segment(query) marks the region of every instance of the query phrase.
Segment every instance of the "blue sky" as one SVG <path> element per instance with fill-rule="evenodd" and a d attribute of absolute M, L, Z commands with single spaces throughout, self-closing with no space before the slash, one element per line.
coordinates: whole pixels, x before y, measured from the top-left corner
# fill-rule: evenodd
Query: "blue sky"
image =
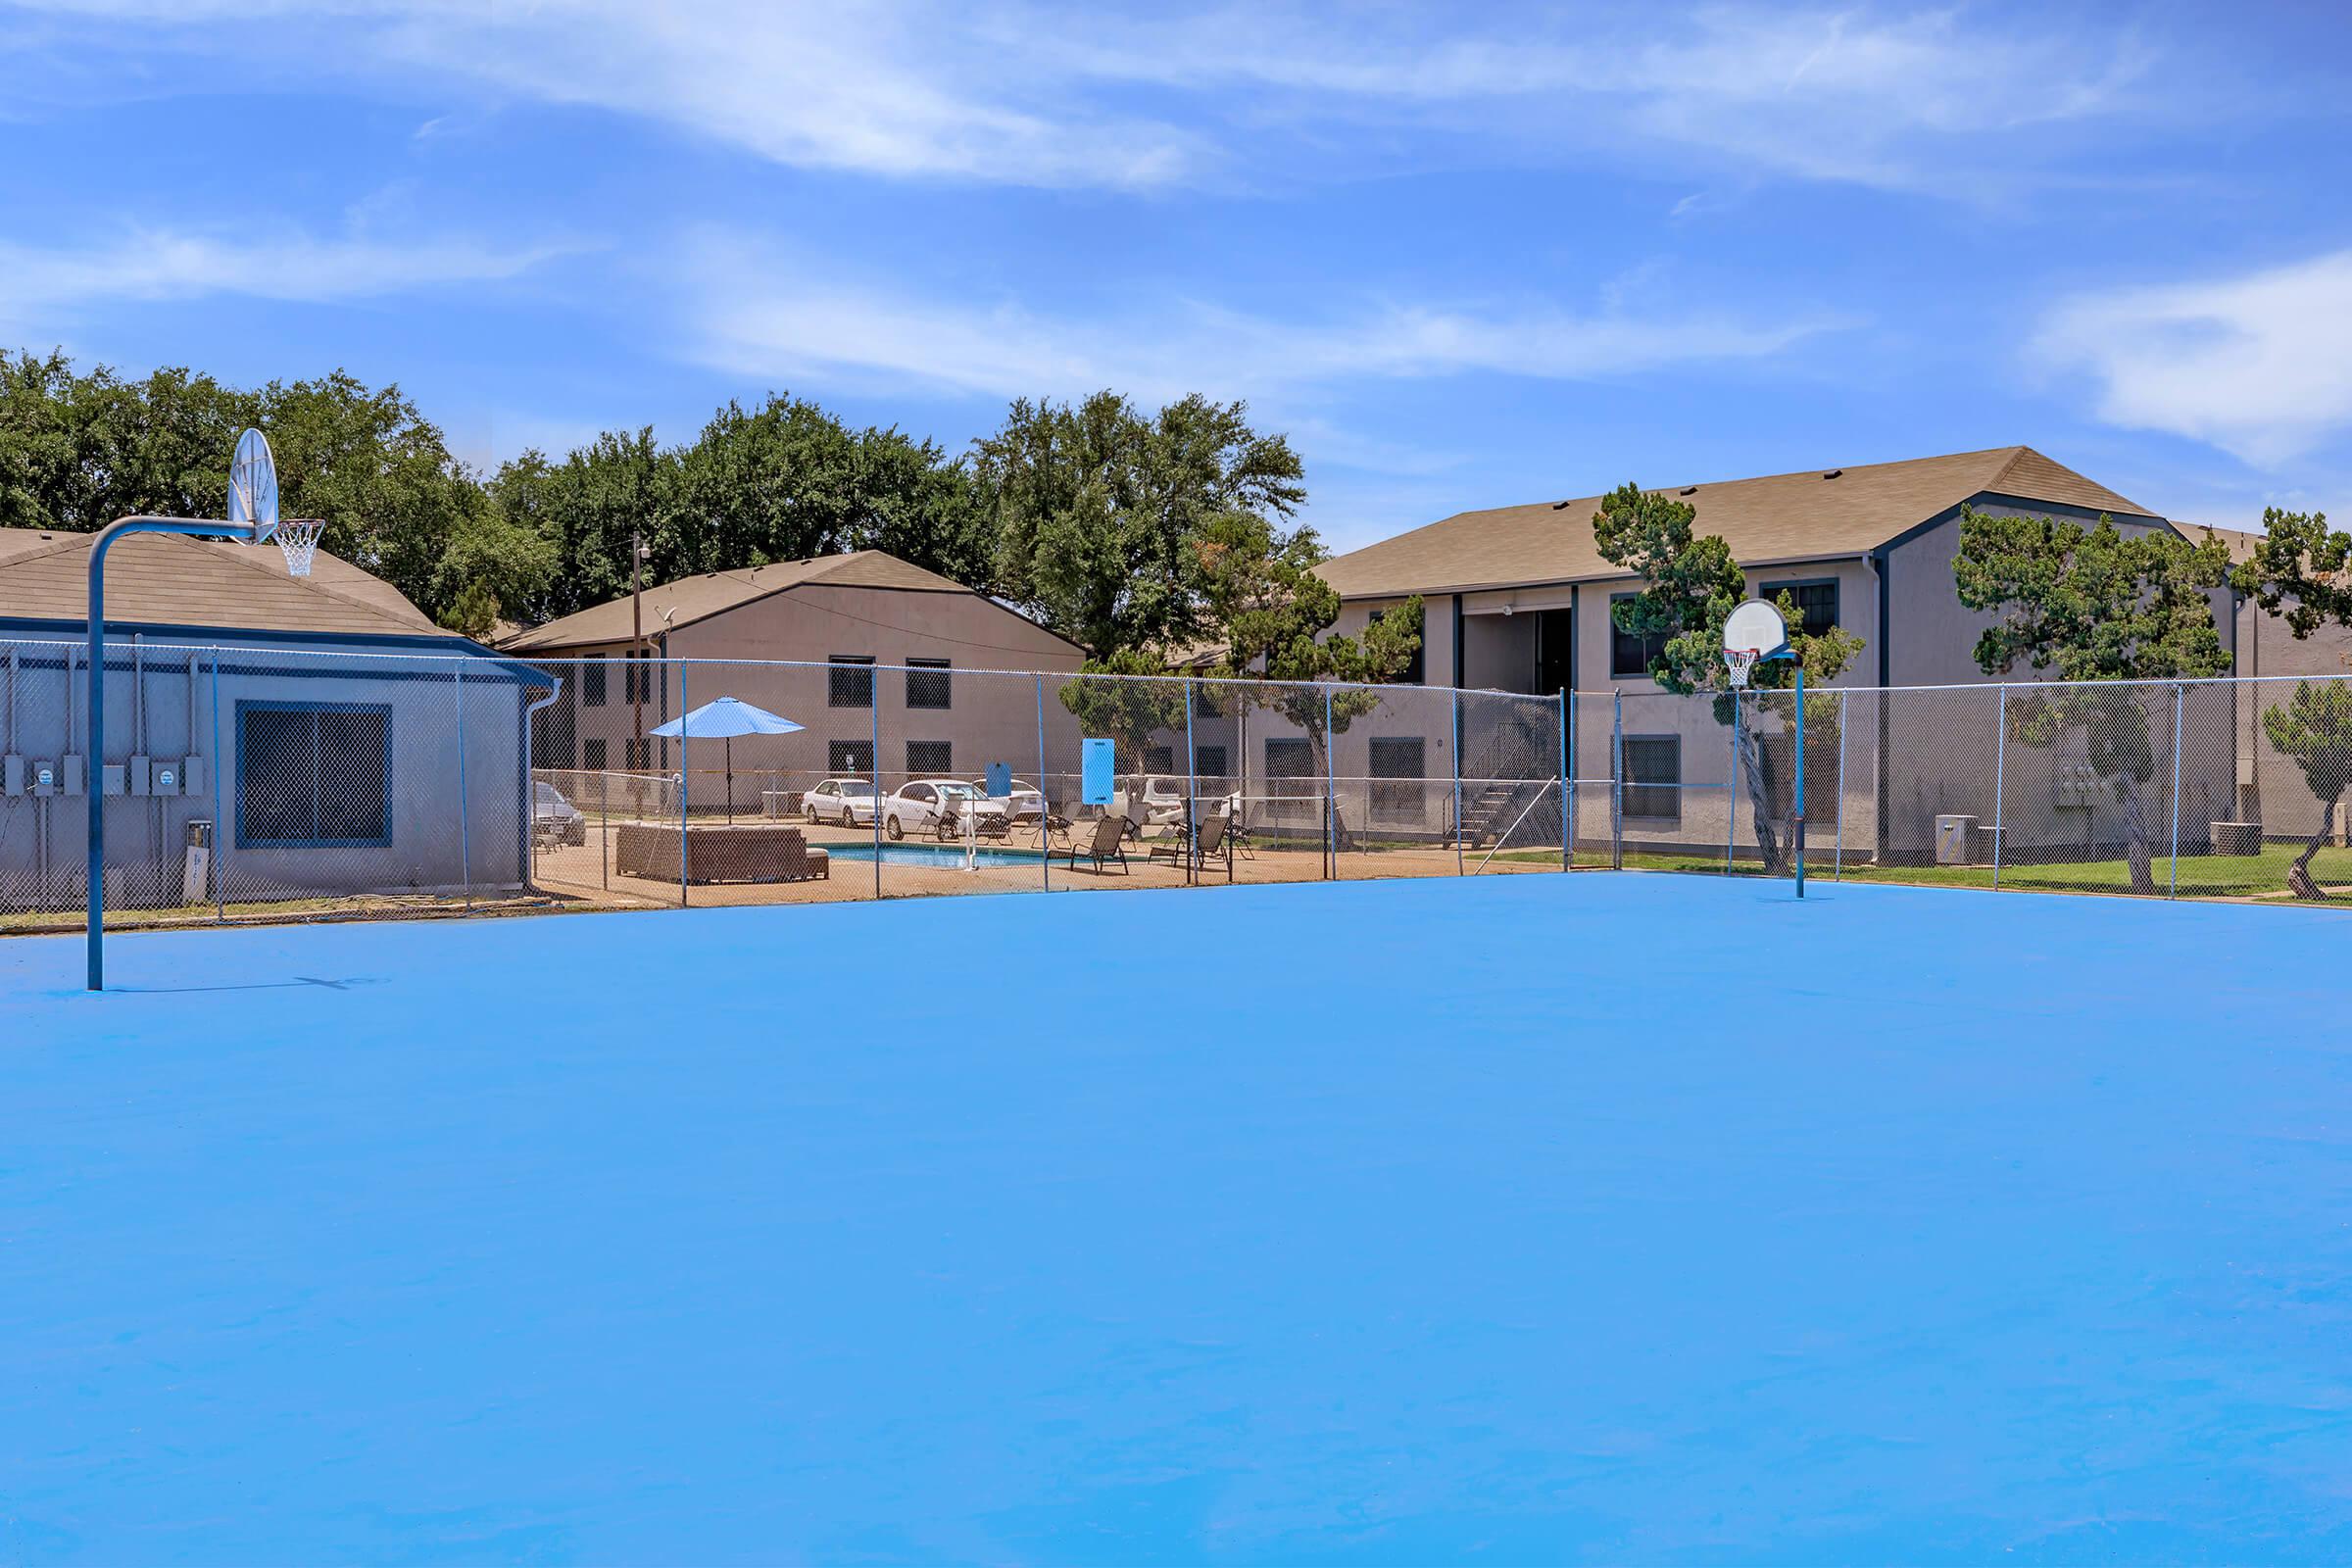
<path fill-rule="evenodd" d="M 243 383 L 333 369 L 403 385 L 477 463 L 640 423 L 683 440 L 721 400 L 784 389 L 962 448 L 1016 395 L 1236 396 L 1295 440 L 1308 465 L 1312 522 L 1342 548 L 1471 507 L 2029 442 L 2170 516 L 2242 526 L 2272 502 L 2352 515 L 2352 23 L 2341 5 L 1846 7 L 1118 7 L 575 3 L 0 3 L 0 341 L 140 369 L 186 363 Z"/>

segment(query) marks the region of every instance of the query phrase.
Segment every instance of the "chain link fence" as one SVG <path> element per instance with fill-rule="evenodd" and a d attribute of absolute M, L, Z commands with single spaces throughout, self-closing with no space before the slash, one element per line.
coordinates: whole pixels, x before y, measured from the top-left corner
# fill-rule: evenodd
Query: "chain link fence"
<path fill-rule="evenodd" d="M 105 823 L 105 905 L 116 925 L 447 913 L 552 906 L 632 907 L 1617 868 L 1789 876 L 1798 842 L 1796 700 L 1787 691 L 1683 697 L 1651 689 L 1540 696 L 1435 688 L 991 671 L 909 664 L 413 657 L 129 641 L 109 650 L 108 735 L 84 734 L 89 672 L 80 642 L 5 642 L 5 735 L 0 737 L 0 929 L 77 929 L 83 920 L 86 813 L 95 795 Z M 1811 692 L 1803 711 L 1803 844 L 1811 875 L 1998 888 L 2311 902 L 2352 894 L 2352 676 L 2082 685 L 2028 683 Z M 1112 743 L 1108 799 L 1088 800 L 1083 742 Z"/>

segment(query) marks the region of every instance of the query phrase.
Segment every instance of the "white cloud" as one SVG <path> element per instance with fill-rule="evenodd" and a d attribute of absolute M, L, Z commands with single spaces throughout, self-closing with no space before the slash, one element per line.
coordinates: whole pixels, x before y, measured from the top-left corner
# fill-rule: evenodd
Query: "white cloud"
<path fill-rule="evenodd" d="M 515 100 L 595 108 L 661 123 L 782 163 L 869 173 L 1060 186 L 1151 187 L 1280 173 L 1284 158 L 1410 161 L 1411 142 L 1349 133 L 1370 124 L 1470 139 L 1519 161 L 1635 151 L 1786 175 L 1974 194 L 2006 172 L 2045 167 L 2065 154 L 2053 126 L 2141 110 L 2157 96 L 2137 87 L 2152 58 L 2108 24 L 2077 31 L 2060 21 L 1981 21 L 1959 10 L 1905 14 L 1744 6 L 1581 8 L 1558 16 L 1410 6 L 1313 13 L 1276 5 L 1149 8 L 949 4 L 923 0 L 832 7 L 734 0 L 663 5 L 635 0 L 358 0 L 308 6 L 289 0 L 42 0 L 49 16 L 98 22 L 117 48 L 133 23 L 137 47 L 233 53 L 240 71 L 310 90 L 323 74 L 353 79 L 394 71 Z"/>
<path fill-rule="evenodd" d="M 130 230 L 112 244 L 55 251 L 0 241 L 0 322 L 31 323 L 41 315 L 103 302 L 178 301 L 224 295 L 311 303 L 385 296 L 433 286 L 506 280 L 564 251 L 564 246 L 500 249 L 459 238 L 397 243 L 362 238 L 320 239 L 297 233 L 259 239 L 236 239 L 170 230 Z"/>
<path fill-rule="evenodd" d="M 1291 387 L 1486 371 L 1547 379 L 1599 379 L 1687 364 L 1763 359 L 1846 322 L 1822 314 L 1761 322 L 1709 314 L 1634 316 L 1615 309 L 1583 316 L 1542 302 L 1474 309 L 1379 302 L 1319 321 L 1275 320 L 1198 302 L 1171 301 L 1147 314 L 1099 318 L 1040 314 L 1014 302 L 980 304 L 934 300 L 825 278 L 721 237 L 689 244 L 702 259 L 682 323 L 687 354 L 734 373 L 839 380 L 843 372 L 880 382 L 918 383 L 983 396 L 1076 395 L 1110 386 L 1150 401 L 1196 391 L 1255 399 Z"/>
<path fill-rule="evenodd" d="M 2038 353 L 2053 366 L 2086 371 L 2100 382 L 2099 416 L 2114 424 L 2166 431 L 2209 442 L 2265 468 L 2284 465 L 2352 428 L 2352 250 L 2302 263 L 2216 281 L 2130 289 L 2076 298 L 2052 312 L 2034 343 Z"/>

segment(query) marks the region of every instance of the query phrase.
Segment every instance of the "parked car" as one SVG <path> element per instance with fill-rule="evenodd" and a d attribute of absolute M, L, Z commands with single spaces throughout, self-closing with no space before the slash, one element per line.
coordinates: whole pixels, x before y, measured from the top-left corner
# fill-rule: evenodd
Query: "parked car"
<path fill-rule="evenodd" d="M 587 840 L 585 817 L 551 784 L 544 781 L 533 781 L 533 834 L 536 842 L 552 845 L 584 846 Z"/>
<path fill-rule="evenodd" d="M 935 779 L 910 781 L 893 792 L 882 805 L 884 833 L 896 841 L 910 832 L 933 832 L 944 816 L 955 817 L 967 803 L 983 799 L 981 791 L 970 783 L 956 780 Z"/>
<path fill-rule="evenodd" d="M 810 824 L 829 823 L 846 826 L 871 825 L 875 818 L 876 791 L 872 781 L 855 776 L 823 779 L 805 794 L 803 804 L 804 815 Z"/>
<path fill-rule="evenodd" d="M 1130 775 L 1119 782 L 1133 809 L 1127 814 L 1141 826 L 1154 826 L 1181 822 L 1185 817 L 1188 784 L 1186 778 L 1164 775 Z"/>

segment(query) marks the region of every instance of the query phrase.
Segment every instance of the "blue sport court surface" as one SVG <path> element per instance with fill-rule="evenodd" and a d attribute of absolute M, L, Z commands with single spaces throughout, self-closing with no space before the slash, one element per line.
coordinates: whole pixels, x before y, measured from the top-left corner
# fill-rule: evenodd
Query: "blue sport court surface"
<path fill-rule="evenodd" d="M 7 1132 L 0 1176 L 0 1561 L 94 1563 L 952 1561 L 998 1562 L 2352 1561 L 2352 918 L 2324 911 L 1824 885 L 1800 907 L 1783 885 L 1603 873 L 127 936 L 111 943 L 111 995 L 83 996 L 77 940 L 4 942 Z"/>

